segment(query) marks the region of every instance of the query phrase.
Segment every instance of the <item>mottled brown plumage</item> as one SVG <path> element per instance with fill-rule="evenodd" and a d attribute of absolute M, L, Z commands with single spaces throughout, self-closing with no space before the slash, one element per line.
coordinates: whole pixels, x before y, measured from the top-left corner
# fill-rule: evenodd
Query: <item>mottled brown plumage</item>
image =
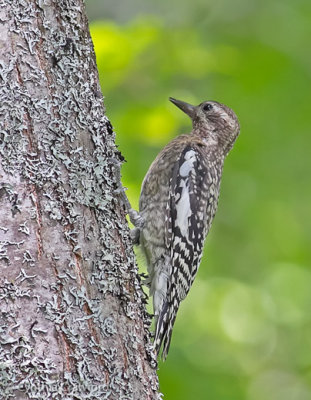
<path fill-rule="evenodd" d="M 173 326 L 180 303 L 186 296 L 193 282 L 200 263 L 205 238 L 209 230 L 217 208 L 220 182 L 224 159 L 232 147 L 239 133 L 239 124 L 236 116 L 230 108 L 215 101 L 208 101 L 195 106 L 170 98 L 171 101 L 192 118 L 193 128 L 189 135 L 181 135 L 174 139 L 161 151 L 148 170 L 142 185 L 139 210 L 139 240 L 147 260 L 150 286 L 150 293 L 153 297 L 153 302 L 156 325 L 154 344 L 157 355 L 163 343 L 162 358 L 166 358 L 169 348 Z"/>

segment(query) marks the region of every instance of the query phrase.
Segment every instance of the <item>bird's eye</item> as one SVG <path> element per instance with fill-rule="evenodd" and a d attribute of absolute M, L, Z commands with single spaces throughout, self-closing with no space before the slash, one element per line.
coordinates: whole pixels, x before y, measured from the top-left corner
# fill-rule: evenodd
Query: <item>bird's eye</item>
<path fill-rule="evenodd" d="M 213 106 L 212 105 L 208 103 L 209 104 L 205 104 L 203 107 L 204 112 L 205 111 L 209 111 L 213 109 Z"/>

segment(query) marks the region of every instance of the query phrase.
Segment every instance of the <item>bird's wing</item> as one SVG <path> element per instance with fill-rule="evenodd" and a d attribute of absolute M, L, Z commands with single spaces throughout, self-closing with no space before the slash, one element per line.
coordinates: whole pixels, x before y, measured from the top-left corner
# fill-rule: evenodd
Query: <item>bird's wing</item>
<path fill-rule="evenodd" d="M 183 150 L 174 167 L 170 185 L 169 201 L 167 205 L 166 220 L 166 245 L 170 253 L 172 270 L 168 282 L 166 301 L 161 311 L 157 322 L 155 343 L 158 352 L 163 341 L 163 347 L 162 358 L 166 357 L 168 350 L 173 326 L 180 303 L 186 296 L 193 282 L 200 263 L 204 241 L 210 222 L 214 215 L 214 195 L 217 191 L 212 188 L 215 182 L 213 171 L 208 170 L 206 161 L 197 146 L 188 144 Z M 156 342 L 158 338 L 158 347 Z"/>
<path fill-rule="evenodd" d="M 170 293 L 177 289 L 177 297 L 180 301 L 185 298 L 190 288 L 189 282 L 192 283 L 198 268 L 202 252 L 205 236 L 207 204 L 209 193 L 209 187 L 211 183 L 208 178 L 208 172 L 202 155 L 197 148 L 191 145 L 187 145 L 184 149 L 179 159 L 175 164 L 170 185 L 169 203 L 167 209 L 167 246 L 170 250 L 172 266 L 173 279 L 171 280 L 172 284 L 168 292 L 172 297 L 176 297 L 176 293 Z"/>

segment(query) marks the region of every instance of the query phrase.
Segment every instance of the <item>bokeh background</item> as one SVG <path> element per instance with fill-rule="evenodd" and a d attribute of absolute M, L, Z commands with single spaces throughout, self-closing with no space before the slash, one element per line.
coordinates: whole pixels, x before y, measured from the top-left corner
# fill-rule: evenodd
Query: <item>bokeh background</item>
<path fill-rule="evenodd" d="M 160 385 L 166 399 L 257 400 L 311 400 L 311 224 L 310 220 L 311 174 L 310 160 L 311 152 L 311 0 L 216 0 L 171 0 L 145 1 L 88 0 L 86 4 L 108 116 L 117 132 L 117 143 L 127 162 L 122 169 L 123 181 L 132 204 L 137 207 L 141 182 L 151 162 L 162 147 L 179 133 L 188 133 L 191 128 L 190 120 L 168 101 L 169 95 L 196 104 L 209 99 L 220 101 L 232 107 L 240 118 L 241 134 L 225 164 L 218 212 L 206 244 L 204 256 L 197 278 L 189 295 L 182 304 L 176 323 L 168 361 L 159 364 Z M 139 256 L 140 269 L 145 268 Z"/>

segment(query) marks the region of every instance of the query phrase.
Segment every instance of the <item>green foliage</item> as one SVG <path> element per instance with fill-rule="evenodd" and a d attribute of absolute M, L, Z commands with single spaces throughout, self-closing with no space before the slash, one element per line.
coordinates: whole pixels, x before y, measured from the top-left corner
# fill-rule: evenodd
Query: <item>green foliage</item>
<path fill-rule="evenodd" d="M 215 4 L 193 1 L 189 18 L 177 23 L 155 14 L 130 21 L 125 24 L 109 21 L 94 22 L 91 27 L 107 112 L 117 133 L 117 143 L 128 162 L 123 169 L 123 182 L 133 205 L 137 207 L 141 181 L 151 162 L 162 147 L 177 134 L 190 131 L 190 120 L 166 100 L 171 96 L 196 104 L 211 98 L 227 104 L 235 110 L 241 122 L 241 134 L 225 165 L 219 209 L 206 244 L 205 254 L 194 286 L 179 313 L 167 362 L 159 367 L 161 389 L 168 399 L 257 400 L 306 400 L 311 398 L 311 296 L 310 153 L 311 144 L 310 125 L 310 94 L 311 80 L 310 67 L 311 3 L 305 0 L 265 2 L 240 0 L 236 3 L 224 0 Z"/>

